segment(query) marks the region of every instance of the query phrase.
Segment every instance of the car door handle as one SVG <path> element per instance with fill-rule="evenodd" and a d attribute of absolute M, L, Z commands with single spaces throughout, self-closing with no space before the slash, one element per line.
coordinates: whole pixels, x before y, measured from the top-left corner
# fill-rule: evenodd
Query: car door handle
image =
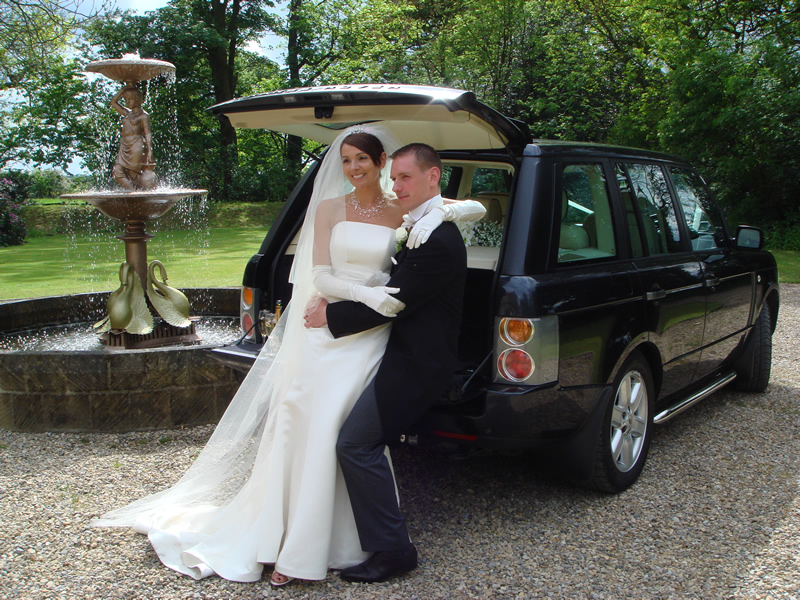
<path fill-rule="evenodd" d="M 715 277 L 710 278 L 706 279 L 704 283 L 705 287 L 714 287 L 720 284 L 720 280 Z"/>
<path fill-rule="evenodd" d="M 651 301 L 662 299 L 666 296 L 666 290 L 657 290 L 655 291 L 646 292 L 646 300 Z"/>

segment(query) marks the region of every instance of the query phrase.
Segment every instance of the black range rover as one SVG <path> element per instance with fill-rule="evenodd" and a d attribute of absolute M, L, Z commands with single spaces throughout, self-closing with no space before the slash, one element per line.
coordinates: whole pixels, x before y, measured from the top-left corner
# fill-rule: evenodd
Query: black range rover
<path fill-rule="evenodd" d="M 533 140 L 524 124 L 505 118 L 466 91 L 406 85 L 354 85 L 284 90 L 235 100 L 212 107 L 214 114 L 227 116 L 235 127 L 264 128 L 329 144 L 342 128 L 357 123 L 379 122 L 392 129 L 401 142 L 424 141 L 440 151 L 444 166 L 442 186 L 445 197 L 479 199 L 488 210 L 482 222 L 463 229 L 469 268 L 460 336 L 460 368 L 447 395 L 404 438 L 405 442 L 461 452 L 472 449 L 521 450 L 546 447 L 573 481 L 608 492 L 622 491 L 637 479 L 645 463 L 654 424 L 663 422 L 730 382 L 744 391 L 764 391 L 769 380 L 772 336 L 779 308 L 778 274 L 774 258 L 763 249 L 762 231 L 745 225 L 732 232 L 700 176 L 680 158 L 642 150 L 580 143 Z M 292 297 L 288 280 L 295 238 L 303 221 L 317 165 L 306 170 L 254 257 L 246 264 L 241 299 L 242 342 L 215 352 L 218 358 L 246 372 L 263 343 L 260 315 Z"/>

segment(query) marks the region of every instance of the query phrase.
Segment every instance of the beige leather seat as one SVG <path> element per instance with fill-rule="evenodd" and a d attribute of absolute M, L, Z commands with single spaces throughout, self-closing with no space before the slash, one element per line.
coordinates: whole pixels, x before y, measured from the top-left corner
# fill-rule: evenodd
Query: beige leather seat
<path fill-rule="evenodd" d="M 566 192 L 562 192 L 562 204 L 561 219 L 562 223 L 560 229 L 559 248 L 574 250 L 590 247 L 590 241 L 588 233 L 582 226 L 564 222 L 567 216 L 569 206 Z"/>

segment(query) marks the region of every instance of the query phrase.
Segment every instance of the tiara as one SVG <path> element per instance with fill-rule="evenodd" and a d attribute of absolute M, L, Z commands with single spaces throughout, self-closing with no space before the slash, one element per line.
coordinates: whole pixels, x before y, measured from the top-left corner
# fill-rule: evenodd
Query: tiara
<path fill-rule="evenodd" d="M 363 125 L 356 125 L 351 127 L 346 130 L 347 134 L 361 133 L 365 133 L 373 135 L 375 134 L 367 127 Z"/>

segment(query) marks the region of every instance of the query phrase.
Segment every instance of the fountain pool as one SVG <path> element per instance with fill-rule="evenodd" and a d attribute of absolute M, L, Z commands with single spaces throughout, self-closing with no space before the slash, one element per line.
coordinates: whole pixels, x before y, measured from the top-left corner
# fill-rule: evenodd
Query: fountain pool
<path fill-rule="evenodd" d="M 172 428 L 217 422 L 240 384 L 233 370 L 217 362 L 208 350 L 234 341 L 238 335 L 235 323 L 238 312 L 239 288 L 189 288 L 182 290 L 191 301 L 203 338 L 200 343 L 134 350 L 109 348 L 102 345 L 91 330 L 91 321 L 105 312 L 109 293 L 80 294 L 4 302 L 0 304 L 0 428 L 18 431 L 113 432 Z M 60 337 L 61 349 L 47 348 L 53 336 Z M 62 333 L 65 328 L 75 332 L 65 341 Z"/>

